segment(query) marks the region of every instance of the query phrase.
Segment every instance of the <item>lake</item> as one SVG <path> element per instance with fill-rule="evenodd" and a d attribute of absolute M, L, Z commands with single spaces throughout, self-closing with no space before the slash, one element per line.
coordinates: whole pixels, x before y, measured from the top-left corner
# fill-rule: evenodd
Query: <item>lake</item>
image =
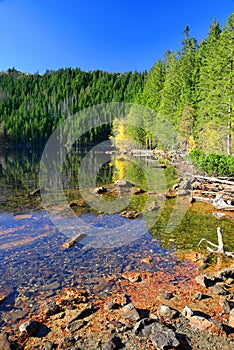
<path fill-rule="evenodd" d="M 40 160 L 42 151 L 29 148 L 13 150 L 1 150 L 0 157 L 0 296 L 7 296 L 1 305 L 1 325 L 7 325 L 14 328 L 18 321 L 37 311 L 41 301 L 63 288 L 81 286 L 91 290 L 96 289 L 100 295 L 107 296 L 111 291 L 113 283 L 105 284 L 105 288 L 97 288 L 102 278 L 119 279 L 124 271 L 136 270 L 171 271 L 179 265 L 191 267 L 191 263 L 185 259 L 191 251 L 198 251 L 197 244 L 204 237 L 215 243 L 217 239 L 216 230 L 218 226 L 222 226 L 225 250 L 234 251 L 234 232 L 233 217 L 228 215 L 218 220 L 213 214 L 213 209 L 210 204 L 198 203 L 190 204 L 187 199 L 166 199 L 163 194 L 177 181 L 179 175 L 175 165 L 164 167 L 148 154 L 117 154 L 94 147 L 88 149 L 78 148 L 72 150 L 67 156 L 61 171 L 62 187 L 54 191 L 52 177 L 51 188 L 42 189 L 42 193 L 35 192 L 39 187 Z M 135 186 L 116 188 L 114 182 L 124 179 Z M 81 234 L 82 239 L 76 244 L 67 249 L 63 245 Z M 104 186 L 106 192 L 100 195 L 92 193 L 95 187 Z M 133 220 L 128 218 L 129 213 L 137 217 Z M 136 189 L 141 189 L 141 193 L 137 194 Z"/>

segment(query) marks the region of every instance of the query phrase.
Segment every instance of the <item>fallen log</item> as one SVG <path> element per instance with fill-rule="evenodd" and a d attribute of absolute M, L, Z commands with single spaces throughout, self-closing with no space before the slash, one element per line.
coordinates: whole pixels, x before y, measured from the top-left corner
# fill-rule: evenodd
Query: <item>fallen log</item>
<path fill-rule="evenodd" d="M 214 200 L 213 198 L 213 205 L 215 209 L 219 210 L 223 210 L 234 211 L 234 205 L 229 204 L 224 201 L 223 199 L 223 195 L 222 194 L 218 194 L 218 196 L 217 194 Z"/>
<path fill-rule="evenodd" d="M 63 245 L 64 248 L 69 248 L 73 246 L 77 243 L 81 241 L 81 240 L 88 235 L 85 234 L 79 234 L 71 240 L 67 242 L 66 241 Z"/>
<path fill-rule="evenodd" d="M 191 175 L 195 178 L 199 180 L 202 180 L 213 183 L 213 182 L 225 184 L 229 185 L 234 186 L 234 181 L 226 180 L 220 178 L 212 177 L 208 177 L 197 175 Z"/>
<path fill-rule="evenodd" d="M 211 204 L 213 203 L 213 199 L 212 198 L 208 198 L 199 196 L 192 196 L 192 200 L 194 201 L 198 201 L 207 203 L 211 203 Z"/>

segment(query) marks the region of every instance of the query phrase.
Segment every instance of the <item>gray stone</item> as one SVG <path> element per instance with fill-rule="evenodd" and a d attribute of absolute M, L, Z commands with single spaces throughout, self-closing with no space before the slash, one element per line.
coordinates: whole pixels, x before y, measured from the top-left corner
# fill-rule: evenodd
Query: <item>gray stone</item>
<path fill-rule="evenodd" d="M 110 301 L 107 301 L 104 305 L 104 309 L 107 310 L 112 310 L 118 308 L 118 304 Z"/>
<path fill-rule="evenodd" d="M 228 268 L 222 269 L 222 270 L 218 272 L 217 276 L 219 279 L 226 280 L 229 278 L 230 278 L 234 279 L 234 267 L 230 267 L 232 268 Z"/>
<path fill-rule="evenodd" d="M 201 275 L 197 275 L 195 279 L 197 283 L 206 288 L 213 286 L 216 282 L 216 278 L 213 276 Z"/>
<path fill-rule="evenodd" d="M 41 325 L 37 322 L 33 320 L 29 320 L 29 321 L 22 323 L 19 327 L 19 331 L 22 333 L 24 333 L 28 335 L 29 336 L 31 336 L 35 334 L 39 329 Z"/>
<path fill-rule="evenodd" d="M 162 296 L 164 299 L 169 300 L 173 298 L 174 297 L 172 293 L 171 292 L 167 292 L 163 294 L 162 295 Z"/>
<path fill-rule="evenodd" d="M 143 329 L 147 326 L 151 325 L 156 322 L 157 322 L 158 318 L 157 319 L 155 318 L 151 319 L 153 318 L 144 318 L 137 322 L 135 326 L 134 327 L 133 331 L 136 335 L 137 334 L 141 333 Z"/>
<path fill-rule="evenodd" d="M 195 295 L 194 299 L 198 300 L 202 300 L 203 296 L 204 295 L 200 292 L 199 292 Z"/>
<path fill-rule="evenodd" d="M 43 343 L 44 349 L 45 350 L 50 350 L 54 349 L 54 343 L 50 342 L 51 341 L 47 341 Z"/>
<path fill-rule="evenodd" d="M 126 180 L 122 179 L 121 180 L 117 180 L 115 184 L 116 186 L 121 187 L 128 187 L 128 188 L 133 186 L 135 185 L 130 182 Z"/>
<path fill-rule="evenodd" d="M 153 201 L 148 208 L 149 211 L 154 212 L 152 211 L 157 211 L 160 207 L 160 205 L 155 201 Z"/>
<path fill-rule="evenodd" d="M 129 303 L 122 308 L 120 312 L 121 312 L 121 316 L 132 321 L 138 321 L 140 318 L 140 316 L 137 310 L 133 304 L 131 303 Z"/>
<path fill-rule="evenodd" d="M 158 307 L 157 312 L 158 316 L 159 316 L 165 319 L 169 319 L 170 320 L 175 318 L 179 316 L 179 312 L 178 311 L 174 309 L 169 307 L 169 306 L 163 304 Z"/>
<path fill-rule="evenodd" d="M 146 191 L 141 188 L 133 188 L 132 191 L 133 194 L 137 195 L 138 194 L 142 194 L 146 192 Z"/>
<path fill-rule="evenodd" d="M 76 320 L 72 322 L 69 322 L 67 326 L 66 325 L 66 330 L 71 333 L 73 333 L 85 326 L 87 323 L 86 321 L 82 320 Z"/>
<path fill-rule="evenodd" d="M 0 335 L 0 350 L 11 350 L 11 346 L 9 340 L 8 341 L 8 336 L 5 332 L 1 332 Z"/>
<path fill-rule="evenodd" d="M 123 348 L 124 345 L 119 337 L 115 336 L 113 336 L 109 341 L 104 344 L 104 350 L 115 350 Z"/>
<path fill-rule="evenodd" d="M 42 290 L 46 291 L 49 290 L 56 290 L 60 288 L 60 283 L 56 281 L 54 282 L 49 284 L 45 284 L 42 288 Z"/>
<path fill-rule="evenodd" d="M 56 304 L 55 300 L 48 300 L 50 301 L 46 301 L 42 304 L 41 309 L 42 313 L 46 316 L 48 317 L 56 314 L 60 312 L 61 311 L 60 307 Z"/>
<path fill-rule="evenodd" d="M 214 286 L 209 289 L 212 294 L 219 295 L 227 295 L 231 293 L 226 289 L 224 287 L 217 285 Z"/>
<path fill-rule="evenodd" d="M 69 323 L 71 323 L 77 320 L 84 319 L 82 318 L 88 317 L 92 314 L 94 310 L 93 309 L 93 308 L 89 306 L 86 306 L 80 310 L 77 311 L 69 321 Z"/>
<path fill-rule="evenodd" d="M 189 318 L 193 316 L 193 312 L 192 309 L 187 306 L 185 306 L 181 313 L 182 316 L 186 318 Z"/>
<path fill-rule="evenodd" d="M 102 187 L 98 187 L 96 188 L 91 192 L 94 194 L 102 194 L 107 192 L 107 189 L 106 188 L 101 186 Z"/>
<path fill-rule="evenodd" d="M 151 339 L 151 340 L 153 344 L 158 350 L 162 350 L 167 349 L 173 347 L 177 348 L 180 344 L 178 340 L 174 331 L 163 324 L 161 323 L 155 323 L 152 328 Z"/>

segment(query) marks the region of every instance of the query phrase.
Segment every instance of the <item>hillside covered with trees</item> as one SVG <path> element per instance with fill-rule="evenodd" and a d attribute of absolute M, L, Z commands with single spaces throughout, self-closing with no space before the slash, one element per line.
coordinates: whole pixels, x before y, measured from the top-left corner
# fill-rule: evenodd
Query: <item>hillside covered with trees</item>
<path fill-rule="evenodd" d="M 123 74 L 98 71 L 84 72 L 79 69 L 73 69 L 69 68 L 56 71 L 47 71 L 44 75 L 34 74 L 26 74 L 19 72 L 13 68 L 5 72 L 0 73 L 0 143 L 21 144 L 43 144 L 62 121 L 68 116 L 90 106 L 115 101 L 131 102 L 154 111 L 155 115 L 154 119 L 148 121 L 148 113 L 129 114 L 128 120 L 130 124 L 134 124 L 134 118 L 138 120 L 136 124 L 141 125 L 141 129 L 119 126 L 115 122 L 112 129 L 112 134 L 120 134 L 119 140 L 129 139 L 138 140 L 149 148 L 155 148 L 160 147 L 157 130 L 159 117 L 171 123 L 181 138 L 180 150 L 188 152 L 198 149 L 193 158 L 200 163 L 204 162 L 203 156 L 211 154 L 218 154 L 232 156 L 234 149 L 234 36 L 234 13 L 232 13 L 223 27 L 214 19 L 210 26 L 207 37 L 199 44 L 195 38 L 190 36 L 190 31 L 188 26 L 184 29 L 181 49 L 175 52 L 167 51 L 162 59 L 158 59 L 152 68 L 148 73 L 128 72 Z M 102 140 L 111 134 L 111 129 L 104 128 L 90 131 L 89 139 L 93 142 Z"/>
<path fill-rule="evenodd" d="M 217 153 L 229 155 L 233 154 L 234 148 L 233 132 L 234 120 L 234 12 L 226 21 L 225 27 L 221 27 L 217 21 L 213 20 L 206 38 L 198 44 L 196 38 L 190 36 L 188 25 L 183 32 L 184 36 L 181 50 L 175 52 L 167 51 L 162 59 L 157 61 L 148 74 L 143 91 L 138 94 L 135 100 L 137 104 L 153 109 L 157 115 L 169 121 L 176 129 L 178 133 L 184 141 L 180 148 L 185 151 L 190 151 L 196 147 L 204 153 Z M 134 139 L 143 139 L 146 146 L 154 148 L 158 146 L 156 120 L 147 121 L 147 113 L 135 116 L 141 121 L 144 131 L 129 129 L 126 133 Z M 134 117 L 130 116 L 130 122 L 134 122 Z"/>
<path fill-rule="evenodd" d="M 114 101 L 119 102 L 124 101 L 129 102 L 133 100 L 138 92 L 142 91 L 146 75 L 146 73 L 128 72 L 123 74 L 117 73 L 109 73 L 101 71 L 84 72 L 79 69 L 63 69 L 56 71 L 47 71 L 44 75 L 34 74 L 24 74 L 13 68 L 6 72 L 0 73 L 0 141 L 15 144 L 35 144 L 43 145 L 50 135 L 67 116 L 75 113 L 85 108 L 95 105 Z M 94 141 L 95 137 L 103 137 L 110 133 L 110 130 L 97 130 L 91 132 L 90 138 Z M 96 135 L 101 132 L 105 135 Z"/>

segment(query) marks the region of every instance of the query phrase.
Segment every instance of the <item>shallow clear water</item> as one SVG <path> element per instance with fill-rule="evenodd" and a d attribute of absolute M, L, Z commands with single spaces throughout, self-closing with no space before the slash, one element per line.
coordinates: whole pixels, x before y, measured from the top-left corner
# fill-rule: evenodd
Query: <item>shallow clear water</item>
<path fill-rule="evenodd" d="M 164 193 L 176 180 L 176 172 L 174 168 L 161 169 L 150 157 L 138 159 L 112 156 L 109 161 L 99 166 L 94 153 L 89 160 L 89 172 L 95 174 L 95 186 L 105 185 L 108 189 L 108 193 L 94 198 L 100 199 L 107 210 L 103 212 L 103 206 L 95 206 L 91 188 L 82 193 L 78 179 L 88 174 L 79 174 L 79 168 L 82 161 L 82 154 L 72 153 L 64 167 L 64 195 L 68 205 L 60 207 L 59 202 L 47 211 L 42 208 L 40 195 L 28 195 L 38 187 L 38 176 L 40 155 L 32 151 L 1 154 L 0 179 L 0 295 L 8 295 L 1 306 L 2 323 L 13 323 L 37 308 L 37 301 L 54 294 L 61 288 L 80 285 L 93 289 L 101 277 L 114 276 L 121 279 L 121 272 L 134 269 L 163 270 L 171 271 L 178 265 L 180 253 L 190 249 L 197 249 L 198 243 L 203 236 L 215 243 L 217 225 L 224 229 L 224 243 L 227 250 L 234 251 L 234 232 L 233 217 L 226 217 L 220 220 L 213 216 L 211 205 L 199 203 L 189 205 L 175 199 L 167 200 L 160 198 L 157 194 Z M 111 193 L 115 181 L 123 178 L 150 192 L 149 194 L 130 195 L 128 190 L 115 194 Z M 140 216 L 134 220 L 119 216 L 122 210 L 141 212 Z M 63 244 L 82 233 L 83 240 L 66 250 Z M 151 213 L 147 208 L 156 200 L 160 205 L 160 209 Z M 151 256 L 151 264 L 142 264 L 142 258 Z M 108 294 L 111 290 L 111 285 L 101 292 Z M 69 207 L 72 202 L 77 204 Z M 174 217 L 179 217 L 178 223 Z M 185 260 L 182 264 L 189 264 Z M 120 204 L 115 204 L 118 199 Z"/>

